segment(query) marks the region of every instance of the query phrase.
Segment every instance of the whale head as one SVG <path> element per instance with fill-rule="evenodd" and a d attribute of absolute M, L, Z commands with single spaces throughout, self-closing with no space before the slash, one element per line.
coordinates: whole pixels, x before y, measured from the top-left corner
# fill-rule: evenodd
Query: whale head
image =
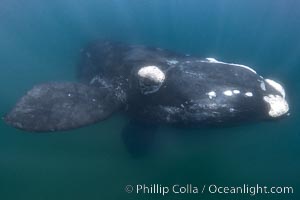
<path fill-rule="evenodd" d="M 268 104 L 268 109 L 269 107 L 268 113 L 269 117 L 274 118 L 282 117 L 287 115 L 289 111 L 289 105 L 286 99 L 286 93 L 283 86 L 277 82 L 273 80 L 269 79 L 264 79 L 264 80 L 266 83 L 266 95 L 263 96 L 263 100 Z"/>

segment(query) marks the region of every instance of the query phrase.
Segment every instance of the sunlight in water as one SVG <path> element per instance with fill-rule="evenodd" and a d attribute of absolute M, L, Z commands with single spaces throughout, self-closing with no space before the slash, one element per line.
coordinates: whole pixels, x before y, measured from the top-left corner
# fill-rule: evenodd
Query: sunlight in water
<path fill-rule="evenodd" d="M 133 124 L 130 117 L 121 112 L 106 120 L 84 128 L 54 133 L 30 133 L 9 127 L 1 119 L 0 126 L 0 199 L 9 200 L 28 199 L 32 200 L 49 199 L 61 200 L 104 199 L 154 199 L 158 198 L 173 199 L 189 199 L 193 198 L 218 199 L 231 198 L 248 199 L 249 195 L 220 196 L 211 194 L 162 196 L 133 194 L 127 194 L 124 190 L 125 185 L 148 184 L 191 184 L 199 186 L 212 183 L 225 186 L 248 184 L 262 184 L 271 186 L 299 186 L 300 147 L 299 123 L 300 111 L 299 84 L 300 46 L 299 37 L 300 1 L 294 0 L 237 1 L 233 0 L 194 0 L 186 1 L 164 0 L 55 0 L 49 1 L 27 0 L 2 0 L 0 4 L 0 112 L 2 118 L 26 92 L 36 84 L 54 81 L 65 81 L 78 82 L 78 67 L 82 51 L 90 42 L 100 39 L 119 41 L 129 44 L 138 44 L 165 49 L 202 58 L 214 58 L 229 63 L 239 63 L 252 68 L 264 77 L 277 82 L 286 90 L 284 94 L 291 107 L 286 106 L 284 96 L 268 96 L 265 101 L 270 103 L 271 114 L 277 115 L 290 108 L 290 114 L 287 118 L 276 121 L 245 124 L 233 127 L 209 128 L 154 127 L 141 124 Z M 232 97 L 250 92 L 234 88 L 225 92 L 223 96 Z M 203 94 L 212 100 L 218 97 L 218 91 L 210 90 Z M 281 194 L 280 199 L 298 199 L 290 196 Z M 277 195 L 266 195 L 267 199 L 276 199 Z M 256 98 L 254 93 L 248 93 L 249 98 Z M 177 65 L 171 59 L 169 64 Z"/>

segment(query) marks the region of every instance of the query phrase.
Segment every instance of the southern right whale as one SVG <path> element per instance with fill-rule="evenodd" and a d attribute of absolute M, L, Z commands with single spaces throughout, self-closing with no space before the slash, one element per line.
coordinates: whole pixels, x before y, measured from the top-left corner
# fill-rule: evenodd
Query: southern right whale
<path fill-rule="evenodd" d="M 285 91 L 282 85 L 272 79 L 266 79 L 259 75 L 251 68 L 245 65 L 223 62 L 211 58 L 201 59 L 197 57 L 188 56 L 163 49 L 105 41 L 97 41 L 90 44 L 81 51 L 82 58 L 79 67 L 78 82 L 57 82 L 45 83 L 35 86 L 24 95 L 12 110 L 5 115 L 4 121 L 11 126 L 28 131 L 41 132 L 67 130 L 91 124 L 104 120 L 116 112 L 121 111 L 128 113 L 132 119 L 137 119 L 148 123 L 192 126 L 215 125 L 248 121 L 277 119 L 287 115 L 289 110 Z"/>

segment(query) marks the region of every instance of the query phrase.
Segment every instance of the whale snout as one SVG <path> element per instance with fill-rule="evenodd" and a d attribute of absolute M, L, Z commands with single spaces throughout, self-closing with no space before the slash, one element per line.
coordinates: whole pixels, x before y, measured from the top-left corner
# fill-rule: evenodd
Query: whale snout
<path fill-rule="evenodd" d="M 282 117 L 287 115 L 289 111 L 289 105 L 286 99 L 286 93 L 283 86 L 277 82 L 273 80 L 269 79 L 265 79 L 266 84 L 267 82 L 268 88 L 266 91 L 266 93 L 263 97 L 263 99 L 268 105 L 268 109 L 269 107 L 268 113 L 269 117 L 274 118 Z"/>

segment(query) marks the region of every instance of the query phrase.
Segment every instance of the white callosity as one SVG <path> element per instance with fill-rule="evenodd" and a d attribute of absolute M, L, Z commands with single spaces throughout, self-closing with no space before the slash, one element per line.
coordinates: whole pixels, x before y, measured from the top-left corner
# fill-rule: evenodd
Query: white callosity
<path fill-rule="evenodd" d="M 140 68 L 137 74 L 139 78 L 139 83 L 143 94 L 147 94 L 155 92 L 159 90 L 165 79 L 165 75 L 164 72 L 157 67 L 155 66 L 147 66 Z"/>
<path fill-rule="evenodd" d="M 265 101 L 269 104 L 270 108 L 269 113 L 270 116 L 276 118 L 274 117 L 279 117 L 285 114 L 289 111 L 289 106 L 286 100 L 282 97 L 278 95 L 268 95 L 263 97 L 264 101 Z"/>
<path fill-rule="evenodd" d="M 232 63 L 228 63 L 216 60 L 215 58 L 206 58 L 206 61 L 201 61 L 203 62 L 214 63 L 225 64 L 233 66 L 241 67 L 246 69 L 256 74 L 256 71 L 249 67 L 245 65 Z"/>
<path fill-rule="evenodd" d="M 264 101 L 268 103 L 270 108 L 269 111 L 269 115 L 272 117 L 279 117 L 285 114 L 289 111 L 289 106 L 285 98 L 285 91 L 283 87 L 278 83 L 273 80 L 269 79 L 265 79 L 266 83 L 267 83 L 271 86 L 282 95 L 276 95 L 270 94 L 266 96 L 263 97 Z"/>
<path fill-rule="evenodd" d="M 234 93 L 230 90 L 227 90 L 222 93 L 227 96 L 232 96 L 233 94 Z"/>
<path fill-rule="evenodd" d="M 276 90 L 283 96 L 284 99 L 285 97 L 285 91 L 283 87 L 278 83 L 273 80 L 269 79 L 265 79 L 266 82 Z"/>
<path fill-rule="evenodd" d="M 264 82 L 261 82 L 260 86 L 263 91 L 266 91 L 266 87 Z"/>
<path fill-rule="evenodd" d="M 248 97 L 252 97 L 253 95 L 253 93 L 251 92 L 247 92 L 244 94 Z"/>
<path fill-rule="evenodd" d="M 211 91 L 206 94 L 210 97 L 208 98 L 211 99 L 215 97 L 216 97 L 216 92 L 215 91 Z"/>
<path fill-rule="evenodd" d="M 226 96 L 233 96 L 234 94 L 237 95 L 235 94 L 240 94 L 240 91 L 236 89 L 232 90 L 227 90 L 222 93 Z"/>
<path fill-rule="evenodd" d="M 241 92 L 238 90 L 233 90 L 234 95 L 235 94 L 239 94 Z"/>
<path fill-rule="evenodd" d="M 145 66 L 147 67 L 142 67 L 138 72 L 138 76 L 140 76 L 140 77 L 148 79 L 157 83 L 162 83 L 165 79 L 165 75 L 158 67 L 154 66 Z"/>

